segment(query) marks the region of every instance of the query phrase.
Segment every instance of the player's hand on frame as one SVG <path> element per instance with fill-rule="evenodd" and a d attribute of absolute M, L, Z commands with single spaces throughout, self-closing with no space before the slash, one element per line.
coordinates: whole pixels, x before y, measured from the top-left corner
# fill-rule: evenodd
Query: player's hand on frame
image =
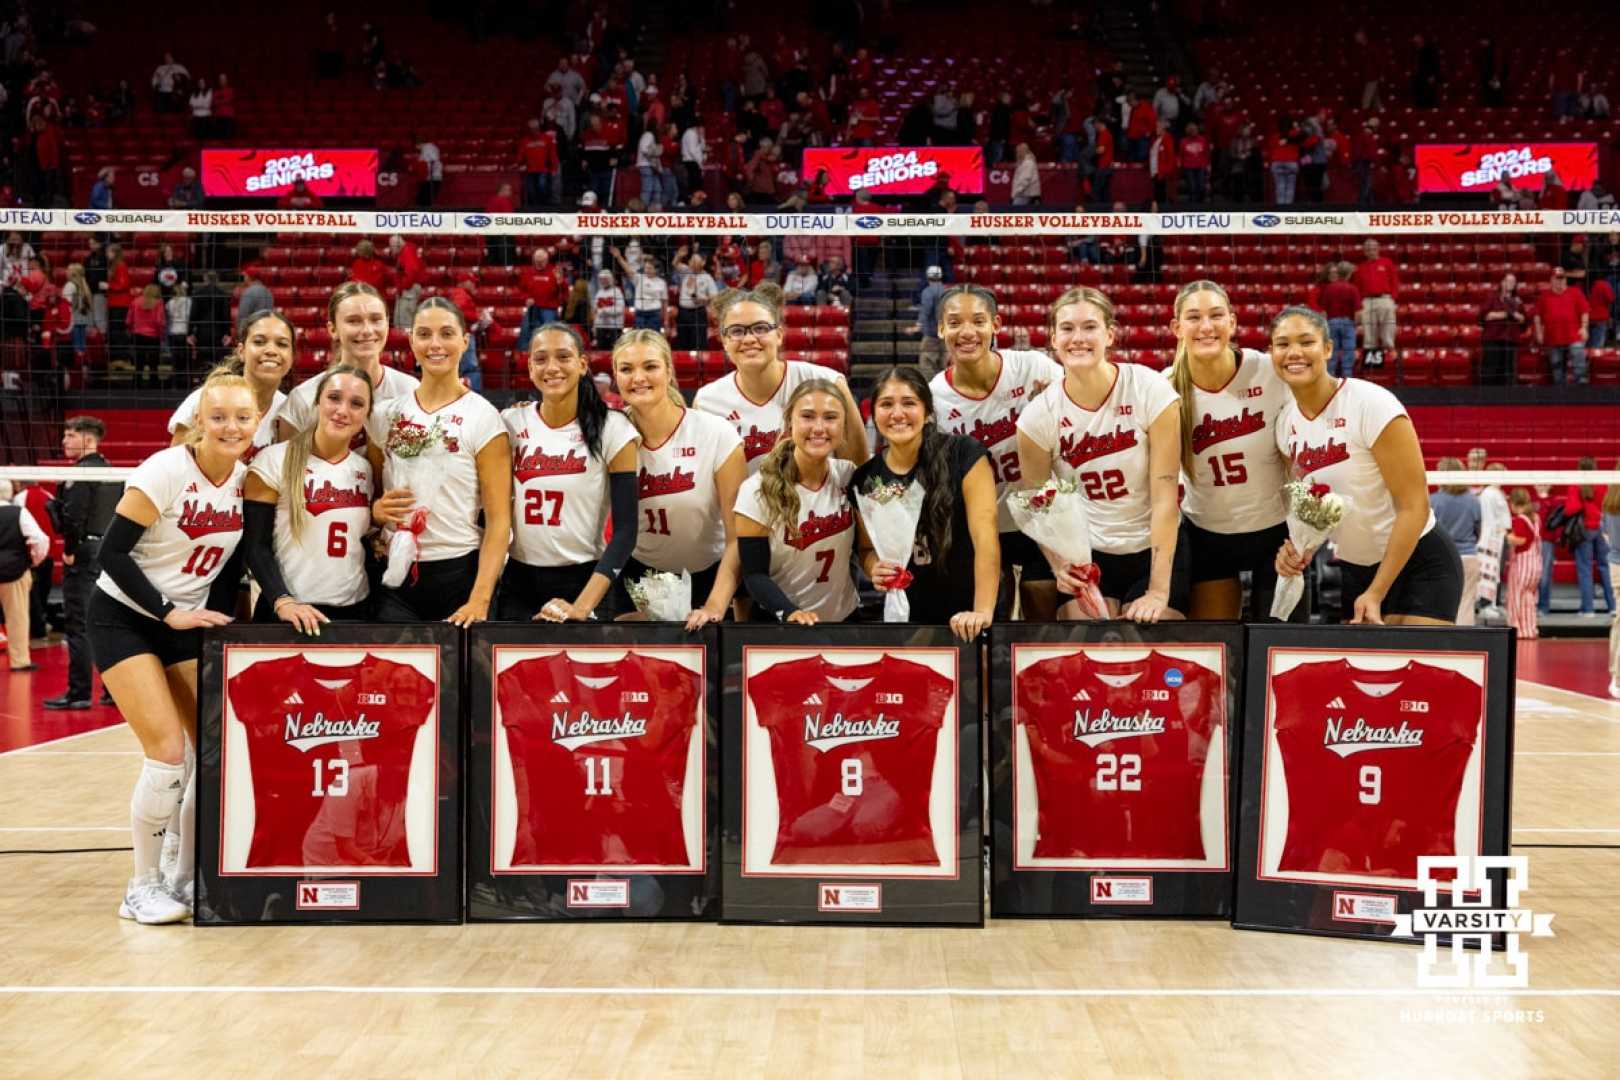
<path fill-rule="evenodd" d="M 953 632 L 963 641 L 973 641 L 991 625 L 993 613 L 970 610 L 957 613 L 950 618 L 949 624 Z"/>
<path fill-rule="evenodd" d="M 455 625 L 465 628 L 476 622 L 488 620 L 490 600 L 470 597 L 468 601 L 447 617 L 446 621 Z"/>
<path fill-rule="evenodd" d="M 372 516 L 374 524 L 386 526 L 397 526 L 405 522 L 414 508 L 414 494 L 408 489 L 390 489 L 376 500 L 372 506 Z"/>
<path fill-rule="evenodd" d="M 232 617 L 209 609 L 193 610 L 174 608 L 167 613 L 163 620 L 166 625 L 173 629 L 181 631 L 216 626 L 225 626 L 234 621 Z"/>
<path fill-rule="evenodd" d="M 812 612 L 800 610 L 791 613 L 783 620 L 785 623 L 806 626 L 813 626 L 819 623 L 819 616 Z"/>
<path fill-rule="evenodd" d="M 313 636 L 319 636 L 321 624 L 328 622 L 328 618 L 316 608 L 289 598 L 285 598 L 275 606 L 275 614 L 280 620 L 288 623 L 301 632 Z"/>
<path fill-rule="evenodd" d="M 532 621 L 564 622 L 571 621 L 584 621 L 587 614 L 578 612 L 574 604 L 561 598 L 553 598 L 546 603 L 534 617 Z"/>
<path fill-rule="evenodd" d="M 1286 539 L 1275 560 L 1275 568 L 1280 576 L 1290 577 L 1302 575 L 1310 562 L 1310 556 L 1315 553 L 1301 554 L 1290 539 Z"/>
<path fill-rule="evenodd" d="M 685 629 L 690 632 L 696 631 L 709 624 L 724 621 L 724 612 L 715 612 L 705 607 L 701 607 L 692 610 L 688 615 L 685 625 Z"/>
<path fill-rule="evenodd" d="M 1168 594 L 1150 589 L 1141 596 L 1136 598 L 1125 605 L 1120 614 L 1122 618 L 1144 623 L 1157 623 L 1169 609 Z"/>
<path fill-rule="evenodd" d="M 1381 599 L 1370 592 L 1364 592 L 1355 599 L 1350 624 L 1377 625 L 1384 625 L 1381 610 Z"/>

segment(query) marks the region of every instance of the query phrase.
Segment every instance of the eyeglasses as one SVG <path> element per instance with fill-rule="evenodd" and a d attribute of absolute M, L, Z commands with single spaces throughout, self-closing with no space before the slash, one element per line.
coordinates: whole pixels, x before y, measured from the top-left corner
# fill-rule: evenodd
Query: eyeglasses
<path fill-rule="evenodd" d="M 756 338 L 762 339 L 777 328 L 776 324 L 761 321 L 750 325 L 737 324 L 724 327 L 721 332 L 722 336 L 728 341 L 739 342 L 751 335 Z"/>

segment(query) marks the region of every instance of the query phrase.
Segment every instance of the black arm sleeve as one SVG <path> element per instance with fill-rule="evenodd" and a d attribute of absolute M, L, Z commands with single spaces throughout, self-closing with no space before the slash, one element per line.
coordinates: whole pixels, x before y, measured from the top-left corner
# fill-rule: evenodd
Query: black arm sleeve
<path fill-rule="evenodd" d="M 242 543 L 248 569 L 272 604 L 282 597 L 291 595 L 274 552 L 274 527 L 277 505 L 244 499 L 245 533 Z"/>
<path fill-rule="evenodd" d="M 243 546 L 239 543 L 212 583 L 205 605 L 207 609 L 235 618 L 238 612 L 238 602 L 244 587 L 243 572 L 245 557 Z"/>
<path fill-rule="evenodd" d="M 779 620 L 800 609 L 783 592 L 770 574 L 770 539 L 766 537 L 739 537 L 738 544 L 743 581 L 751 598 Z"/>
<path fill-rule="evenodd" d="M 131 552 L 146 530 L 133 520 L 119 514 L 114 517 L 103 539 L 100 551 L 100 565 L 122 592 L 148 613 L 161 620 L 174 607 L 151 582 L 133 559 Z"/>
<path fill-rule="evenodd" d="M 636 472 L 609 473 L 609 487 L 612 529 L 612 537 L 599 560 L 594 572 L 603 574 L 611 581 L 616 580 L 635 549 L 639 522 L 638 476 Z"/>

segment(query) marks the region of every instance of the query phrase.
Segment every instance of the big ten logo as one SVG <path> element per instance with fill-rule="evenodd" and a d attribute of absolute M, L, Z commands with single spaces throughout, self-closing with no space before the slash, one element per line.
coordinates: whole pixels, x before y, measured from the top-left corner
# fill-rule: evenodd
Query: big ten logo
<path fill-rule="evenodd" d="M 364 692 L 356 695 L 356 700 L 358 704 L 371 705 L 383 705 L 387 703 L 387 695 L 383 693 L 373 692 Z"/>
<path fill-rule="evenodd" d="M 145 169 L 147 170 L 139 170 L 136 174 L 136 179 L 139 186 L 146 187 L 156 187 L 160 186 L 161 180 L 161 173 L 155 170 Z"/>
<path fill-rule="evenodd" d="M 1418 879 L 1423 895 L 1422 906 L 1407 915 L 1396 916 L 1393 937 L 1423 936 L 1425 948 L 1417 960 L 1419 986 L 1426 988 L 1521 988 L 1529 986 L 1529 957 L 1520 950 L 1520 936 L 1550 937 L 1553 914 L 1538 914 L 1518 906 L 1522 893 L 1530 887 L 1527 856 L 1419 856 Z M 1491 972 L 1492 938 L 1498 935 L 1505 941 L 1505 975 Z M 1494 870 L 1505 882 L 1505 907 L 1493 907 Z M 1439 949 L 1441 936 L 1450 936 L 1449 974 L 1444 970 Z M 1449 888 L 1448 906 L 1438 907 L 1442 885 Z M 1479 951 L 1471 963 L 1465 951 L 1471 945 Z M 1447 880 L 1436 878 L 1441 870 L 1455 875 Z"/>
<path fill-rule="evenodd" d="M 904 695 L 896 692 L 878 692 L 875 696 L 875 700 L 879 704 L 899 705 L 904 703 Z"/>
<path fill-rule="evenodd" d="M 1404 712 L 1426 713 L 1430 710 L 1428 701 L 1402 699 L 1399 703 L 1399 711 Z"/>
<path fill-rule="evenodd" d="M 1128 416 L 1133 414 L 1133 406 L 1129 404 L 1116 405 L 1116 414 L 1122 416 Z"/>
<path fill-rule="evenodd" d="M 1347 426 L 1347 419 L 1343 417 L 1337 417 L 1333 422 L 1331 426 L 1335 429 L 1344 428 Z"/>
<path fill-rule="evenodd" d="M 650 699 L 650 695 L 648 691 L 626 691 L 620 694 L 620 702 L 641 703 L 648 703 Z"/>
<path fill-rule="evenodd" d="M 1157 701 L 1168 701 L 1170 697 L 1170 692 L 1165 689 L 1153 689 L 1151 688 L 1142 690 L 1142 700 Z"/>
<path fill-rule="evenodd" d="M 1026 388 L 1022 386 L 1012 387 L 1008 397 L 1016 398 L 1025 396 Z"/>
<path fill-rule="evenodd" d="M 1253 386 L 1245 389 L 1243 396 L 1247 398 L 1257 398 L 1263 396 L 1264 392 L 1264 387 L 1260 386 Z"/>
<path fill-rule="evenodd" d="M 694 446 L 685 446 L 677 448 L 677 456 L 682 457 L 697 457 L 697 448 Z"/>
<path fill-rule="evenodd" d="M 394 171 L 382 171 L 377 174 L 377 185 L 381 188 L 390 188 L 399 186 L 400 182 L 399 172 Z"/>

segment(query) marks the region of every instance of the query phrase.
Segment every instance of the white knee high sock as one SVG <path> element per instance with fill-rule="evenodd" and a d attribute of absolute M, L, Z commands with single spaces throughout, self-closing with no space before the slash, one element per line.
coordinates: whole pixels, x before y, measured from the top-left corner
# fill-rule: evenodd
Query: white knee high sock
<path fill-rule="evenodd" d="M 158 869 L 163 839 L 170 818 L 183 794 L 185 785 L 185 764 L 169 764 L 146 759 L 132 795 L 131 816 L 135 874 L 139 876 Z"/>
<path fill-rule="evenodd" d="M 186 747 L 186 784 L 176 816 L 176 827 L 179 840 L 179 852 L 175 878 L 182 883 L 193 879 L 195 864 L 196 775 L 196 760 L 195 749 L 188 739 Z"/>

